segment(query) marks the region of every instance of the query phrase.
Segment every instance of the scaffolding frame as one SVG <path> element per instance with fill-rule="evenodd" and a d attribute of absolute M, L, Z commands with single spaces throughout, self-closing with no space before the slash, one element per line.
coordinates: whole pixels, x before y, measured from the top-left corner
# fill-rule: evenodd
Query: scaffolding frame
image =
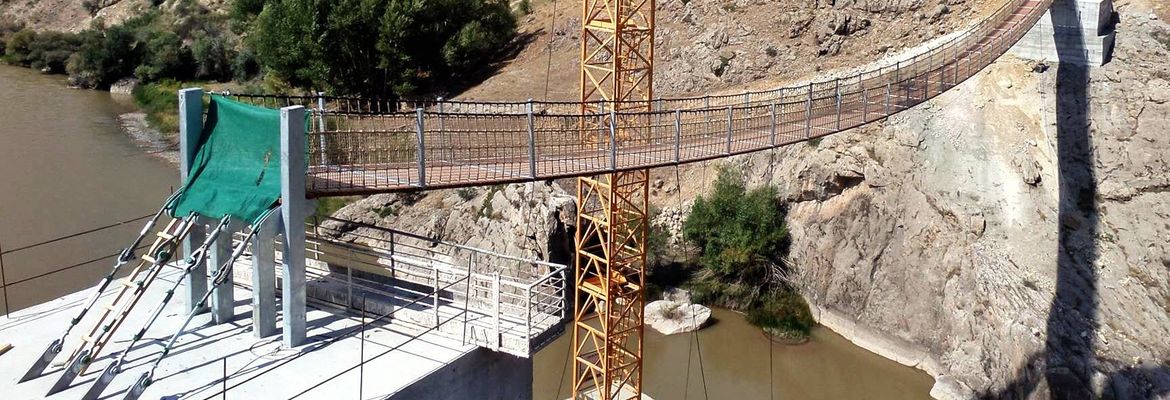
<path fill-rule="evenodd" d="M 578 178 L 577 196 L 579 211 L 577 216 L 573 339 L 573 397 L 605 400 L 641 398 L 642 384 L 646 252 L 649 175 L 649 169 L 619 170 L 614 153 L 608 174 Z M 655 22 L 655 0 L 584 0 L 582 10 L 580 97 L 581 115 L 600 114 L 597 127 L 582 119 L 580 138 L 586 144 L 602 144 L 605 135 L 594 135 L 608 128 L 610 149 L 615 152 L 619 143 L 649 144 L 651 130 L 636 128 L 645 125 L 641 113 L 653 111 L 653 74 Z"/>

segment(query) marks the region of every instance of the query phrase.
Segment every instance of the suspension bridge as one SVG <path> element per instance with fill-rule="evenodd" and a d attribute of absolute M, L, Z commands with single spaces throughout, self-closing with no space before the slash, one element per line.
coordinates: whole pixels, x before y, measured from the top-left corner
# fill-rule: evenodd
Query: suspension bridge
<path fill-rule="evenodd" d="M 573 397 L 623 398 L 640 396 L 648 170 L 744 154 L 803 142 L 882 120 L 952 89 L 1002 56 L 1045 14 L 1052 0 L 1010 0 L 987 18 L 934 47 L 852 75 L 765 91 L 683 98 L 656 98 L 652 93 L 653 0 L 609 9 L 605 0 L 586 3 L 583 26 L 581 102 L 388 101 L 368 98 L 220 94 L 191 89 L 180 91 L 182 186 L 158 211 L 89 296 L 71 296 L 58 310 L 39 308 L 0 324 L 0 329 L 33 329 L 52 341 L 40 354 L 15 348 L 7 358 L 19 357 L 30 364 L 17 389 L 65 392 L 96 400 L 114 381 L 126 388 L 125 399 L 137 398 L 149 390 L 207 394 L 207 384 L 193 386 L 177 366 L 162 367 L 168 356 L 185 365 L 205 366 L 182 337 L 197 315 L 208 313 L 214 326 L 228 326 L 236 317 L 236 276 L 246 276 L 251 300 L 251 332 L 261 339 L 281 332 L 281 348 L 314 347 L 241 369 L 239 385 L 275 378 L 294 381 L 275 390 L 270 382 L 248 393 L 295 397 L 336 383 L 337 377 L 368 364 L 365 354 L 353 368 L 320 367 L 338 374 L 307 374 L 320 382 L 310 385 L 283 366 L 321 352 L 372 325 L 343 316 L 339 328 L 327 321 L 308 326 L 308 299 L 325 308 L 368 312 L 400 336 L 386 340 L 412 342 L 424 337 L 448 343 L 453 355 L 436 362 L 449 365 L 476 347 L 528 358 L 563 330 L 563 321 L 573 318 Z M 331 196 L 401 192 L 548 180 L 578 177 L 577 253 L 574 266 L 517 258 L 352 221 L 330 220 L 305 226 L 311 199 Z M 160 351 L 139 344 L 157 323 L 172 333 Z M 50 333 L 44 318 L 63 312 L 75 313 L 63 332 Z M 84 387 L 74 383 L 90 366 L 105 362 L 105 368 Z M 400 380 L 383 386 L 377 395 L 391 397 L 411 384 Z M 407 372 L 400 366 L 384 366 L 418 382 L 434 371 Z M 174 295 L 183 300 L 182 315 L 164 313 Z M 122 341 L 113 340 L 122 325 L 140 327 Z M 132 313 L 138 303 L 155 305 L 147 314 Z M 306 331 L 334 328 L 309 341 Z M 163 281 L 165 292 L 146 290 Z M 219 344 L 226 352 L 247 350 Z M 122 378 L 130 369 L 138 378 Z"/>

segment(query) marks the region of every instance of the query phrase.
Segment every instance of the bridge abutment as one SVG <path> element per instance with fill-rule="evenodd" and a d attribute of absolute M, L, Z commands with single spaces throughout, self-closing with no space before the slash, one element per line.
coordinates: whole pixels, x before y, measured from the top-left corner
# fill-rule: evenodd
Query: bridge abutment
<path fill-rule="evenodd" d="M 1115 39 L 1113 19 L 1114 11 L 1112 0 L 1056 0 L 1045 14 L 1011 50 L 1012 54 L 1023 58 L 1089 66 L 1100 66 L 1108 62 L 1111 56 Z"/>

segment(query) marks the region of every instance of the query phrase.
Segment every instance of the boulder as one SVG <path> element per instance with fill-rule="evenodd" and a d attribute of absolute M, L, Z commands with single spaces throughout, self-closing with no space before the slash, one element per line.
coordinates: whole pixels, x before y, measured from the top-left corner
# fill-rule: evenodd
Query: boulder
<path fill-rule="evenodd" d="M 711 311 L 708 307 L 684 301 L 659 300 L 649 303 L 645 308 L 645 323 L 662 334 L 669 335 L 696 331 L 701 328 L 711 316 Z"/>

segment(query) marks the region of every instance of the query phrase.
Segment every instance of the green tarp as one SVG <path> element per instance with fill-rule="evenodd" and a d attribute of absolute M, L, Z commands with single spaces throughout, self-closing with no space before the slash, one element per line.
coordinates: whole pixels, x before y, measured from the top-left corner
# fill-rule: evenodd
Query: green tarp
<path fill-rule="evenodd" d="M 172 216 L 185 216 L 192 212 L 208 218 L 219 219 L 226 215 L 253 224 L 270 208 L 276 204 L 281 195 L 280 172 L 280 111 L 241 103 L 213 94 L 196 154 L 191 166 L 191 171 L 181 193 L 172 208 Z"/>

